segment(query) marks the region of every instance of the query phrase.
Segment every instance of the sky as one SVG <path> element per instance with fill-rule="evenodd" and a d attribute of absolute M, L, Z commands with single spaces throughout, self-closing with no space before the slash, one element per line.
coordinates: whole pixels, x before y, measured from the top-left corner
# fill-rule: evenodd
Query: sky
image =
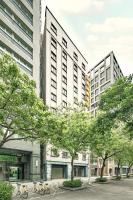
<path fill-rule="evenodd" d="M 48 7 L 54 15 L 76 45 L 85 57 L 88 62 L 88 70 L 94 66 L 103 58 L 110 52 L 113 51 L 122 70 L 125 76 L 133 73 L 133 0 L 42 0 L 42 31 L 44 26 L 45 6 L 47 5 Z"/>

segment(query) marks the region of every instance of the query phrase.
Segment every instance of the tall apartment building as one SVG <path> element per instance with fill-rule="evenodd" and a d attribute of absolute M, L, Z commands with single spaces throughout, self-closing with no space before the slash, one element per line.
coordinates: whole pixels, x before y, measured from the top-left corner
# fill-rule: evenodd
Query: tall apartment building
<path fill-rule="evenodd" d="M 109 54 L 96 65 L 88 72 L 88 76 L 90 80 L 90 107 L 89 109 L 93 115 L 96 115 L 96 111 L 97 109 L 100 96 L 104 91 L 114 83 L 116 79 L 123 76 L 123 74 L 117 61 L 115 56 L 113 52 L 110 52 Z"/>
<path fill-rule="evenodd" d="M 61 105 L 65 107 L 69 104 L 73 105 L 77 105 L 77 103 L 83 101 L 85 97 L 85 82 L 87 62 L 86 60 L 70 38 L 62 27 L 59 23 L 55 18 L 48 8 L 46 8 L 45 19 L 45 23 L 44 32 L 42 37 L 41 56 L 41 94 L 47 106 L 48 106 L 54 111 L 57 107 L 61 106 Z M 45 175 L 46 179 L 61 178 L 65 178 L 70 177 L 71 169 L 70 159 L 68 154 L 65 150 L 57 152 L 52 145 L 47 145 L 46 148 L 45 163 L 44 161 L 45 169 Z M 78 154 L 75 163 L 75 176 L 87 176 L 88 170 L 88 162 L 87 155 L 83 154 Z"/>
<path fill-rule="evenodd" d="M 90 102 L 89 109 L 92 115 L 95 116 L 97 111 L 99 99 L 100 99 L 100 95 L 108 88 L 119 78 L 123 76 L 123 74 L 117 61 L 115 56 L 113 52 L 110 52 L 107 56 L 95 65 L 88 73 L 88 77 L 90 81 Z M 93 155 L 91 155 L 91 173 L 94 177 L 95 176 L 99 175 L 101 167 L 101 161 L 99 157 L 98 159 Z M 106 162 L 106 166 L 104 172 L 105 175 L 108 175 L 115 174 L 115 166 L 113 158 L 112 161 L 110 158 L 110 160 Z"/>
<path fill-rule="evenodd" d="M 1 0 L 0 3 L 0 54 L 3 54 L 5 52 L 10 53 L 16 61 L 20 67 L 22 71 L 29 75 L 30 78 L 36 80 L 37 93 L 39 96 L 40 92 L 40 6 L 41 0 Z M 6 179 L 7 178 L 14 180 L 19 179 L 31 179 L 40 177 L 40 144 L 33 144 L 30 142 L 19 141 L 9 142 L 3 146 L 0 150 L 0 178 Z"/>

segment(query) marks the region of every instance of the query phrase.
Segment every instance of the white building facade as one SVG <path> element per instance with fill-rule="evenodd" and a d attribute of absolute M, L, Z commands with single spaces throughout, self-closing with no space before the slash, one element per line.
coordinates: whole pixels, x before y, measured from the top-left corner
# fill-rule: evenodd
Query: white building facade
<path fill-rule="evenodd" d="M 86 60 L 70 38 L 65 31 L 58 22 L 48 8 L 46 8 L 45 19 L 45 23 L 44 32 L 42 37 L 41 56 L 41 95 L 43 98 L 46 105 L 50 107 L 54 111 L 57 107 L 61 106 L 65 107 L 70 104 L 71 105 L 76 105 L 84 100 L 85 96 L 85 80 L 87 64 Z M 47 145 L 45 151 L 46 153 L 44 165 L 45 165 L 45 176 L 47 180 L 57 178 L 70 178 L 71 168 L 70 161 L 70 157 L 66 151 L 60 151 L 54 155 L 53 152 L 53 148 L 51 145 Z M 87 155 L 78 154 L 76 159 L 74 163 L 75 163 L 75 176 L 88 176 L 88 160 Z"/>

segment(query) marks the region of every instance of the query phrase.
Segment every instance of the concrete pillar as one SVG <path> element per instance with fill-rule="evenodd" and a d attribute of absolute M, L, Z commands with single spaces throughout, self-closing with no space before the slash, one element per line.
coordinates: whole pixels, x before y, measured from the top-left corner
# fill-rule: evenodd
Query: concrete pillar
<path fill-rule="evenodd" d="M 46 180 L 51 180 L 52 176 L 52 165 L 48 163 L 46 165 Z"/>
<path fill-rule="evenodd" d="M 39 180 L 40 178 L 40 155 L 36 154 L 32 154 L 30 164 L 30 179 L 33 180 Z"/>

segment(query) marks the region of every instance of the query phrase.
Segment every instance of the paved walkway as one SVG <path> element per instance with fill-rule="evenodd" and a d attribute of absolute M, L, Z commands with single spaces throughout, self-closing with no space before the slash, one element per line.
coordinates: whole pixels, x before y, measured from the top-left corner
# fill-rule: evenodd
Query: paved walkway
<path fill-rule="evenodd" d="M 133 200 L 133 179 L 124 179 L 126 180 L 117 181 L 113 181 L 107 184 L 94 184 L 87 189 L 86 189 L 79 191 L 60 191 L 58 194 L 50 196 L 49 195 L 43 196 L 37 196 L 36 194 L 29 197 L 28 199 L 31 200 Z"/>

